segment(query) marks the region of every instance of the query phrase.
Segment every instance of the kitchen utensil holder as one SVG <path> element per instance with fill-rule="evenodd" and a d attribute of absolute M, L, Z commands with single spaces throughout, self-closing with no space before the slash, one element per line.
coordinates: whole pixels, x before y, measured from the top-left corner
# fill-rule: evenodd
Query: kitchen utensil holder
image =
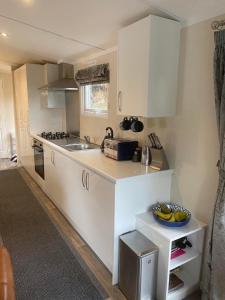
<path fill-rule="evenodd" d="M 150 166 L 151 167 L 154 169 L 161 170 L 165 170 L 169 169 L 169 165 L 166 157 L 165 152 L 163 148 L 161 149 L 150 148 L 151 153 L 152 157 L 152 160 Z"/>

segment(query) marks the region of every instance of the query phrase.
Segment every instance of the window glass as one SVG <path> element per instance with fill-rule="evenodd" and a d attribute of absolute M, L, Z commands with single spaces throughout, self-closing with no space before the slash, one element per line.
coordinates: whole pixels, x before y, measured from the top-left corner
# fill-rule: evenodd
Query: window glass
<path fill-rule="evenodd" d="M 103 114 L 107 114 L 108 112 L 108 83 L 105 83 L 101 84 L 87 85 L 82 88 L 83 107 L 83 111 L 89 113 Z"/>

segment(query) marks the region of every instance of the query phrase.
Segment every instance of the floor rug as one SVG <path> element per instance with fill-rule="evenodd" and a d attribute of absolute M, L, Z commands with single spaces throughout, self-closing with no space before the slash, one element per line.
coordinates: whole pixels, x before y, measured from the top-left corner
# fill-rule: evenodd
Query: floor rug
<path fill-rule="evenodd" d="M 72 251 L 37 200 L 16 169 L 11 170 L 0 171 L 0 232 L 3 243 L 6 247 L 11 255 L 14 271 L 17 300 L 72 300 L 105 299 L 107 295 L 104 290 L 90 272 L 81 259 L 78 254 L 72 252 Z"/>

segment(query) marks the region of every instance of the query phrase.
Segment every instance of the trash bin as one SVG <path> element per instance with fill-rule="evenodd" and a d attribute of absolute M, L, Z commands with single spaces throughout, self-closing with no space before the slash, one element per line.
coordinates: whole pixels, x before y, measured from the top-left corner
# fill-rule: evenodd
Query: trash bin
<path fill-rule="evenodd" d="M 128 300 L 151 300 L 155 299 L 156 289 L 157 268 L 158 254 L 158 249 L 156 245 L 139 232 L 135 230 L 124 234 L 120 236 L 119 247 L 119 287 Z"/>

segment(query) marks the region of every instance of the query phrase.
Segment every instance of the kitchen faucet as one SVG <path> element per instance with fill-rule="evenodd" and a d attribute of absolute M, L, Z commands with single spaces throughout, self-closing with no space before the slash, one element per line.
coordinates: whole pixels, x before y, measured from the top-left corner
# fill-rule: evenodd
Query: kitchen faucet
<path fill-rule="evenodd" d="M 92 143 L 90 141 L 90 136 L 84 136 L 84 139 L 87 144 L 88 144 Z"/>

